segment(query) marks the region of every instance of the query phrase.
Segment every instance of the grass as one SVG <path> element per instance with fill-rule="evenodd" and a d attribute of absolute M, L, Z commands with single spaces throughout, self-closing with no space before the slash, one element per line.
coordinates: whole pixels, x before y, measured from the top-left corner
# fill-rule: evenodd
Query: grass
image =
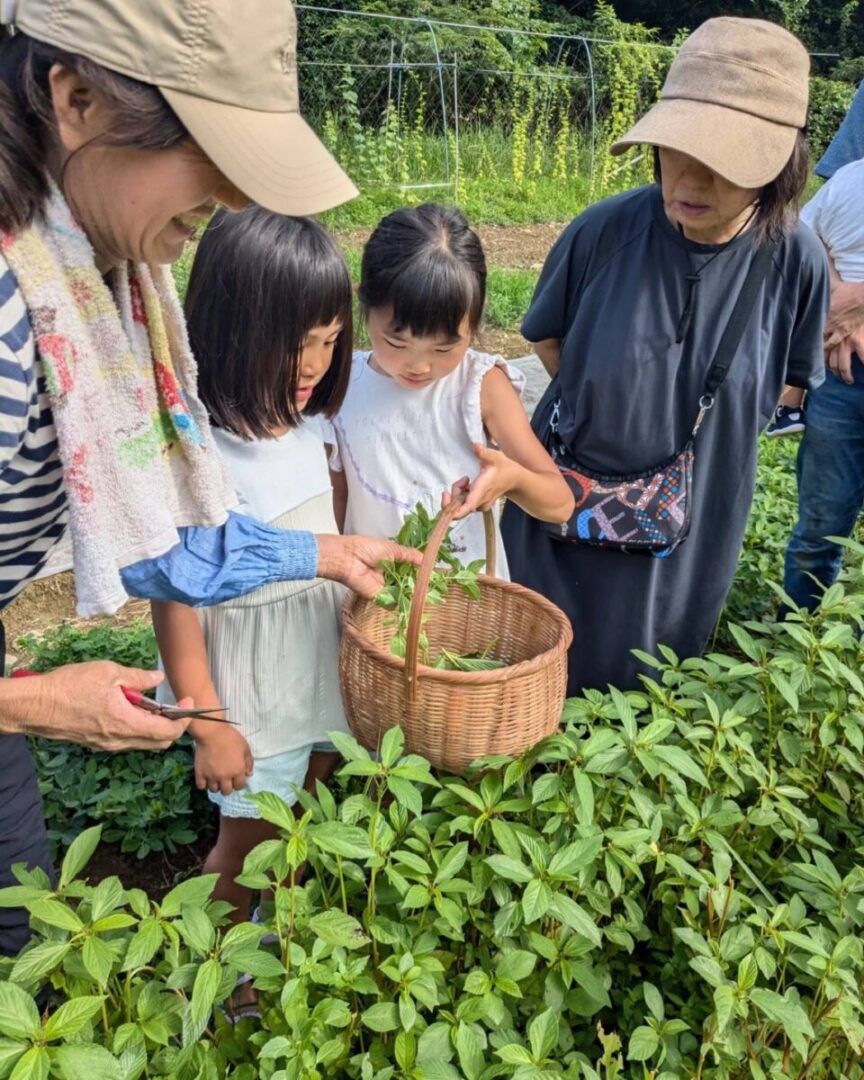
<path fill-rule="evenodd" d="M 552 139 L 531 139 L 520 149 L 511 136 L 498 129 L 478 129 L 461 133 L 457 164 L 451 142 L 445 158 L 445 139 L 439 136 L 410 137 L 395 144 L 376 132 L 366 133 L 361 154 L 347 137 L 336 142 L 332 150 L 362 191 L 358 198 L 322 215 L 322 220 L 333 232 L 372 226 L 392 209 L 433 201 L 459 204 L 472 224 L 514 225 L 574 218 L 591 200 L 591 147 L 577 136 L 571 137 L 562 158 L 566 178 L 557 178 Z"/>
<path fill-rule="evenodd" d="M 492 328 L 517 330 L 529 307 L 539 275 L 536 271 L 525 269 L 508 269 L 493 267 L 489 270 L 487 282 L 487 303 L 485 317 L 486 324 Z"/>
<path fill-rule="evenodd" d="M 540 222 L 570 220 L 590 203 L 588 179 L 576 174 L 562 183 L 544 175 L 523 185 L 514 184 L 511 177 L 504 176 L 485 179 L 459 181 L 459 199 L 454 198 L 454 186 L 428 189 L 417 189 L 409 187 L 383 187 L 364 189 L 360 197 L 320 216 L 322 221 L 332 231 L 345 231 L 356 228 L 373 227 L 386 214 L 398 208 L 434 201 L 450 204 L 457 202 L 472 224 L 520 225 Z"/>

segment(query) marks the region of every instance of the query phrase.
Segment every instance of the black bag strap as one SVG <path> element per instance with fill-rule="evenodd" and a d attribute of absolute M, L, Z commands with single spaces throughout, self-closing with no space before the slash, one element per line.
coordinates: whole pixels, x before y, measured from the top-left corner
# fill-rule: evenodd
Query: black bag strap
<path fill-rule="evenodd" d="M 777 246 L 775 241 L 767 239 L 762 242 L 753 258 L 731 314 L 717 348 L 714 360 L 706 378 L 704 395 L 713 397 L 724 381 L 735 357 L 758 293 L 764 280 Z"/>
<path fill-rule="evenodd" d="M 777 246 L 776 241 L 767 238 L 760 245 L 752 260 L 733 309 L 716 350 L 714 360 L 707 374 L 703 393 L 699 401 L 699 409 L 690 439 L 696 436 L 707 412 L 713 407 L 716 393 L 725 380 L 736 355 L 758 293 L 764 280 Z"/>

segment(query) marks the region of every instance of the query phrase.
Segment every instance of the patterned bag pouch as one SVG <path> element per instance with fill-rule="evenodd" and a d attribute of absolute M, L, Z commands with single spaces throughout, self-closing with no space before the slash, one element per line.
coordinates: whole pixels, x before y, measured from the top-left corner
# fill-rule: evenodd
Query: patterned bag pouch
<path fill-rule="evenodd" d="M 728 373 L 776 246 L 773 241 L 763 241 L 754 256 L 707 375 L 693 428 L 685 446 L 665 461 L 646 471 L 629 475 L 603 475 L 578 464 L 558 436 L 560 398 L 555 402 L 544 444 L 573 492 L 576 502 L 575 513 L 564 524 L 544 523 L 544 529 L 553 537 L 562 541 L 666 558 L 686 539 L 690 526 L 696 437 L 707 413 L 714 405 L 716 394 Z"/>
<path fill-rule="evenodd" d="M 713 406 L 713 400 L 706 395 L 700 401 L 699 414 L 688 442 L 682 450 L 656 467 L 642 473 L 625 476 L 605 476 L 582 467 L 574 461 L 558 438 L 557 426 L 560 401 L 554 404 L 547 447 L 574 495 L 577 504 L 573 516 L 563 524 L 544 523 L 544 528 L 557 539 L 629 552 L 641 552 L 660 557 L 667 556 L 686 538 L 690 524 L 695 438 L 705 414 Z"/>

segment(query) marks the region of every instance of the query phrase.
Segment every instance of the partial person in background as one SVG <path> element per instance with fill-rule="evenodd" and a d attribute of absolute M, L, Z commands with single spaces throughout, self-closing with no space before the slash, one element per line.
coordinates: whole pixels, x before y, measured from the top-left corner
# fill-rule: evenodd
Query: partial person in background
<path fill-rule="evenodd" d="M 815 168 L 815 174 L 828 181 L 839 169 L 864 157 L 864 81 L 861 82 L 839 129 Z M 857 283 L 853 281 L 844 282 L 835 276 L 832 280 L 832 305 L 826 324 L 826 348 L 835 348 L 843 338 L 848 336 L 849 327 L 857 324 L 856 310 L 860 307 L 864 319 L 864 299 Z M 804 430 L 806 423 L 805 391 L 795 387 L 785 387 L 773 419 L 765 433 L 770 437 L 799 433 Z"/>
<path fill-rule="evenodd" d="M 808 421 L 798 454 L 799 517 L 786 554 L 785 590 L 797 605 L 810 609 L 817 606 L 824 589 L 834 581 L 842 563 L 842 547 L 826 538 L 850 536 L 864 502 L 864 310 L 861 323 L 835 344 L 826 346 L 827 381 L 808 395 Z M 842 287 L 864 291 L 864 158 L 840 167 L 802 210 L 802 219 L 818 234 L 830 257 L 832 280 L 832 310 Z"/>

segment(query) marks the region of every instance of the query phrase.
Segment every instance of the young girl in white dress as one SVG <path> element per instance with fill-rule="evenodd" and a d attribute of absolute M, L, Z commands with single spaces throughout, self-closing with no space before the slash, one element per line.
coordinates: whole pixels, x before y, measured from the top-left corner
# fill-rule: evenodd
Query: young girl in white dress
<path fill-rule="evenodd" d="M 199 388 L 214 428 L 214 435 L 240 500 L 239 510 L 280 528 L 336 533 L 331 485 L 318 419 L 333 414 L 343 399 L 351 358 L 351 284 L 345 261 L 326 231 L 311 219 L 279 217 L 255 207 L 237 213 L 217 214 L 201 238 L 190 279 L 186 304 L 191 345 L 199 366 Z M 221 875 L 214 895 L 233 904 L 237 921 L 248 919 L 251 893 L 234 881 L 249 850 L 276 833 L 245 793 L 271 790 L 292 805 L 296 800 L 295 788 L 328 777 L 337 759 L 325 733 L 346 727 L 340 696 L 338 673 L 340 587 L 326 581 L 282 582 L 275 567 L 274 582 L 242 598 L 197 611 L 176 603 L 153 604 L 154 624 L 167 677 L 176 698 L 192 697 L 197 707 L 221 704 L 238 727 L 201 720 L 193 722 L 196 782 L 220 808 L 219 837 L 203 868 Z"/>
<path fill-rule="evenodd" d="M 396 536 L 403 518 L 419 501 L 434 515 L 455 482 L 468 495 L 452 534 L 457 554 L 464 563 L 486 558 L 483 519 L 473 509 L 494 509 L 504 496 L 538 519 L 561 523 L 573 513 L 574 499 L 557 468 L 532 431 L 520 398 L 524 377 L 501 358 L 471 348 L 483 312 L 486 288 L 486 265 L 482 245 L 459 210 L 431 204 L 393 212 L 380 222 L 364 249 L 359 295 L 372 349 L 354 354 L 348 392 L 327 441 L 337 444 L 331 459 L 337 516 L 345 531 L 383 537 Z M 497 573 L 508 576 L 499 534 Z"/>

